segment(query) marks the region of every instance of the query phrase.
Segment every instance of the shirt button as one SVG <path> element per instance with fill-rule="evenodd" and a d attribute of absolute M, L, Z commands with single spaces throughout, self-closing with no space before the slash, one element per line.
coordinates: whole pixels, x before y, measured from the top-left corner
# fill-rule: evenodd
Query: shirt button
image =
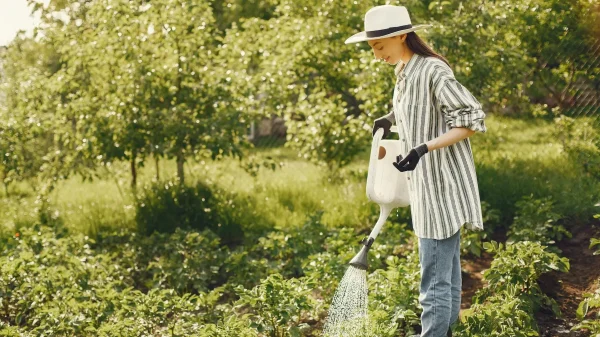
<path fill-rule="evenodd" d="M 402 139 L 403 143 L 405 140 L 406 139 Z"/>
<path fill-rule="evenodd" d="M 410 180 L 410 177 L 407 177 L 407 180 Z"/>

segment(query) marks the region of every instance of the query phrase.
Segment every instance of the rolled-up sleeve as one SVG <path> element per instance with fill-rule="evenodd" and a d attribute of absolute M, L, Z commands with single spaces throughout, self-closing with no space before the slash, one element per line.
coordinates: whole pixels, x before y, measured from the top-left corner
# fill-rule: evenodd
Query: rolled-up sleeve
<path fill-rule="evenodd" d="M 485 133 L 487 130 L 484 120 L 486 116 L 479 101 L 460 83 L 452 76 L 446 76 L 439 81 L 439 90 L 436 90 L 439 107 L 443 114 L 447 125 L 451 128 L 462 127 Z"/>

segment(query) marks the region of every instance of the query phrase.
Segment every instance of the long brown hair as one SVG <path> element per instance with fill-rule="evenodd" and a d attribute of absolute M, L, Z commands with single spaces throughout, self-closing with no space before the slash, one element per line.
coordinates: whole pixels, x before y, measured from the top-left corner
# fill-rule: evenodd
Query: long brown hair
<path fill-rule="evenodd" d="M 449 67 L 450 65 L 446 58 L 439 54 L 434 51 L 414 32 L 407 33 L 406 42 L 408 46 L 413 52 L 423 56 L 432 56 L 444 61 Z"/>

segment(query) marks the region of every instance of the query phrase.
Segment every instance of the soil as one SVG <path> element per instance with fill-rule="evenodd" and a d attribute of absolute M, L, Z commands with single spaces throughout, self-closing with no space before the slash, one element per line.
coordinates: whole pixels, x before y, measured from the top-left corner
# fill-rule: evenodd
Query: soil
<path fill-rule="evenodd" d="M 600 222 L 594 222 L 569 228 L 573 234 L 572 238 L 566 238 L 555 245 L 562 250 L 561 256 L 569 258 L 570 268 L 569 273 L 559 272 L 550 272 L 542 275 L 538 281 L 542 291 L 557 301 L 563 316 L 557 319 L 552 311 L 543 309 L 536 313 L 535 318 L 539 328 L 540 337 L 587 337 L 591 335 L 586 330 L 580 331 L 570 331 L 570 328 L 579 322 L 576 316 L 576 312 L 585 292 L 592 292 L 599 286 L 600 278 L 600 255 L 594 256 L 589 248 L 590 238 L 600 238 Z M 461 313 L 466 309 L 470 308 L 472 301 L 472 296 L 485 285 L 481 272 L 489 268 L 493 257 L 486 252 L 482 252 L 481 257 L 467 258 L 461 258 L 463 273 L 463 289 L 461 309 Z M 497 232 L 491 239 L 500 242 L 506 242 L 505 233 Z M 597 309 L 588 312 L 587 318 L 595 317 Z"/>

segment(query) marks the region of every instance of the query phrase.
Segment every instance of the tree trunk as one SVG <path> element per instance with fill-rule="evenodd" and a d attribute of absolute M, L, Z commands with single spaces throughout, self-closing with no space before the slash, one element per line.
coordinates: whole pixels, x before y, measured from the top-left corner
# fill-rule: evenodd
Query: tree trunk
<path fill-rule="evenodd" d="M 177 152 L 177 173 L 179 180 L 180 184 L 184 184 L 184 162 L 185 160 L 182 149 Z"/>
<path fill-rule="evenodd" d="M 135 154 L 134 154 L 131 159 L 130 166 L 131 164 L 131 172 L 132 176 L 131 187 L 134 191 L 136 189 L 137 181 L 137 174 L 135 161 L 136 157 Z"/>
<path fill-rule="evenodd" d="M 157 156 L 155 156 L 155 162 L 156 176 L 156 180 L 159 181 L 160 179 L 159 162 L 159 157 Z"/>
<path fill-rule="evenodd" d="M 9 196 L 8 183 L 6 181 L 6 175 L 7 177 L 6 171 L 3 170 L 2 181 L 4 186 L 5 192 L 7 199 Z"/>

